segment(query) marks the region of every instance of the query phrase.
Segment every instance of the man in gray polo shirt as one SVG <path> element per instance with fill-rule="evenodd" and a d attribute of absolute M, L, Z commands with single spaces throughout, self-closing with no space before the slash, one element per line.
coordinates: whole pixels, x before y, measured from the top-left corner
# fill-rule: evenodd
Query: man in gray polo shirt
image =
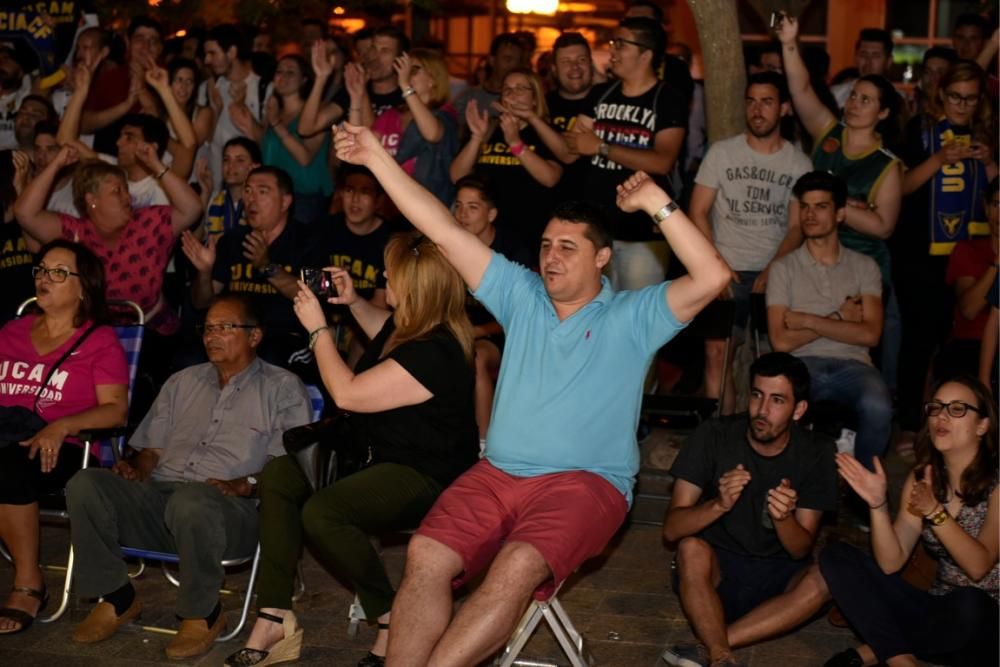
<path fill-rule="evenodd" d="M 796 183 L 793 193 L 799 202 L 800 224 L 805 241 L 801 247 L 772 264 L 766 292 L 769 337 L 775 350 L 789 352 L 806 362 L 812 382 L 811 401 L 834 401 L 852 407 L 859 420 L 854 456 L 871 470 L 872 459 L 884 452 L 890 435 L 892 411 L 890 394 L 878 371 L 873 367 L 868 349 L 878 344 L 882 330 L 881 272 L 873 259 L 841 246 L 837 227 L 845 219 L 846 187 L 842 180 L 828 173 L 815 171 L 804 175 Z"/>
<path fill-rule="evenodd" d="M 111 637 L 119 627 L 139 615 L 141 605 L 131 584 L 119 545 L 179 554 L 181 565 L 177 612 L 182 620 L 178 633 L 165 649 L 169 658 L 188 658 L 206 652 L 226 625 L 218 598 L 224 575 L 221 560 L 252 554 L 258 538 L 255 477 L 269 458 L 283 454 L 282 435 L 285 430 L 311 422 L 310 400 L 304 386 L 294 374 L 259 360 L 255 353 L 263 334 L 250 301 L 240 294 L 217 297 L 206 315 L 203 340 L 209 361 L 171 375 L 129 443 L 137 453 L 107 469 L 86 469 L 74 476 L 66 487 L 72 540 L 78 564 L 74 582 L 79 596 L 104 598 L 73 631 L 73 641 L 91 644 Z"/>

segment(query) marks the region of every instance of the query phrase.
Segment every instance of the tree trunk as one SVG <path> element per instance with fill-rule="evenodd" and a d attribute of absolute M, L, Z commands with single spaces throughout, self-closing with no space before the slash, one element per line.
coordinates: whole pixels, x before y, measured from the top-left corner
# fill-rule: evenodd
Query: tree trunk
<path fill-rule="evenodd" d="M 687 0 L 696 21 L 704 62 L 707 130 L 709 144 L 734 135 L 744 130 L 745 120 L 743 99 L 746 79 L 741 37 L 737 16 L 737 0 Z"/>

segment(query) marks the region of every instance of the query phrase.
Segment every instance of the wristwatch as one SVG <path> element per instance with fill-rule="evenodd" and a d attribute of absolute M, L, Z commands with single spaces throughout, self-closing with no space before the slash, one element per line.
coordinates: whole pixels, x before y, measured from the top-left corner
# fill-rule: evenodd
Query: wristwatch
<path fill-rule="evenodd" d="M 268 263 L 264 268 L 260 270 L 261 275 L 266 278 L 271 278 L 275 276 L 281 268 L 280 264 L 272 263 Z"/>
<path fill-rule="evenodd" d="M 667 203 L 652 216 L 655 222 L 659 224 L 665 220 L 676 211 L 680 208 L 675 202 L 671 201 Z"/>
<path fill-rule="evenodd" d="M 607 158 L 610 150 L 610 145 L 606 142 L 602 141 L 599 145 L 598 150 L 598 154 L 602 157 Z"/>
<path fill-rule="evenodd" d="M 940 526 L 950 517 L 947 511 L 943 506 L 939 511 L 929 516 L 925 517 L 925 520 L 934 526 Z"/>
<path fill-rule="evenodd" d="M 250 486 L 251 487 L 249 497 L 254 497 L 257 495 L 257 491 L 258 481 L 256 477 L 252 475 L 247 475 L 246 479 Z"/>

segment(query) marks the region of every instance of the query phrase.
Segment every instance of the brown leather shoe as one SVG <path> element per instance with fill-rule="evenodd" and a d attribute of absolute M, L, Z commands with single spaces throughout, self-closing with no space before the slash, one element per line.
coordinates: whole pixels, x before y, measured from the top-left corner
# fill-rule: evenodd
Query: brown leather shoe
<path fill-rule="evenodd" d="M 212 646 L 216 638 L 222 633 L 226 626 L 226 619 L 224 613 L 220 611 L 217 619 L 213 626 L 209 628 L 206 619 L 186 619 L 181 621 L 179 631 L 165 649 L 167 657 L 173 659 L 180 659 L 198 656 L 207 652 Z"/>
<path fill-rule="evenodd" d="M 122 626 L 139 616 L 142 606 L 137 596 L 122 616 L 117 616 L 113 605 L 108 602 L 101 602 L 97 604 L 83 621 L 74 628 L 72 636 L 73 641 L 87 644 L 99 642 L 109 638 Z"/>

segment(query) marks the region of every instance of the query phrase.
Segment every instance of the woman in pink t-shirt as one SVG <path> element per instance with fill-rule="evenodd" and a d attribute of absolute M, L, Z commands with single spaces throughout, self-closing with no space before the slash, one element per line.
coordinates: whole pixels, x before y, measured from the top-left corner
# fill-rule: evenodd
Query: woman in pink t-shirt
<path fill-rule="evenodd" d="M 82 454 L 78 446 L 66 446 L 65 441 L 83 429 L 112 427 L 124 424 L 127 416 L 128 371 L 124 353 L 111 327 L 95 325 L 103 318 L 105 307 L 105 283 L 101 261 L 82 245 L 59 239 L 42 247 L 40 263 L 33 269 L 38 309 L 42 312 L 8 322 L 0 331 L 0 406 L 29 408 L 48 423 L 28 440 L 12 443 L 0 432 L 0 538 L 10 551 L 15 565 L 14 587 L 0 612 L 0 635 L 26 630 L 48 600 L 42 573 L 38 566 L 39 520 L 38 497 L 47 491 L 60 489 L 80 466 Z"/>
<path fill-rule="evenodd" d="M 131 147 L 137 158 L 158 181 L 171 203 L 167 206 L 151 206 L 133 209 L 125 175 L 121 168 L 96 160 L 81 162 L 74 175 L 73 188 L 74 204 L 84 217 L 78 218 L 45 210 L 48 194 L 59 170 L 78 161 L 77 151 L 70 145 L 63 146 L 59 153 L 26 188 L 15 204 L 14 211 L 18 222 L 29 236 L 43 244 L 60 237 L 81 243 L 98 256 L 104 265 L 108 298 L 130 300 L 139 304 L 146 316 L 147 327 L 159 334 L 170 335 L 177 331 L 179 322 L 176 314 L 163 299 L 162 290 L 164 275 L 176 238 L 202 216 L 201 199 L 183 179 L 172 172 L 159 160 L 157 144 L 141 141 Z"/>

